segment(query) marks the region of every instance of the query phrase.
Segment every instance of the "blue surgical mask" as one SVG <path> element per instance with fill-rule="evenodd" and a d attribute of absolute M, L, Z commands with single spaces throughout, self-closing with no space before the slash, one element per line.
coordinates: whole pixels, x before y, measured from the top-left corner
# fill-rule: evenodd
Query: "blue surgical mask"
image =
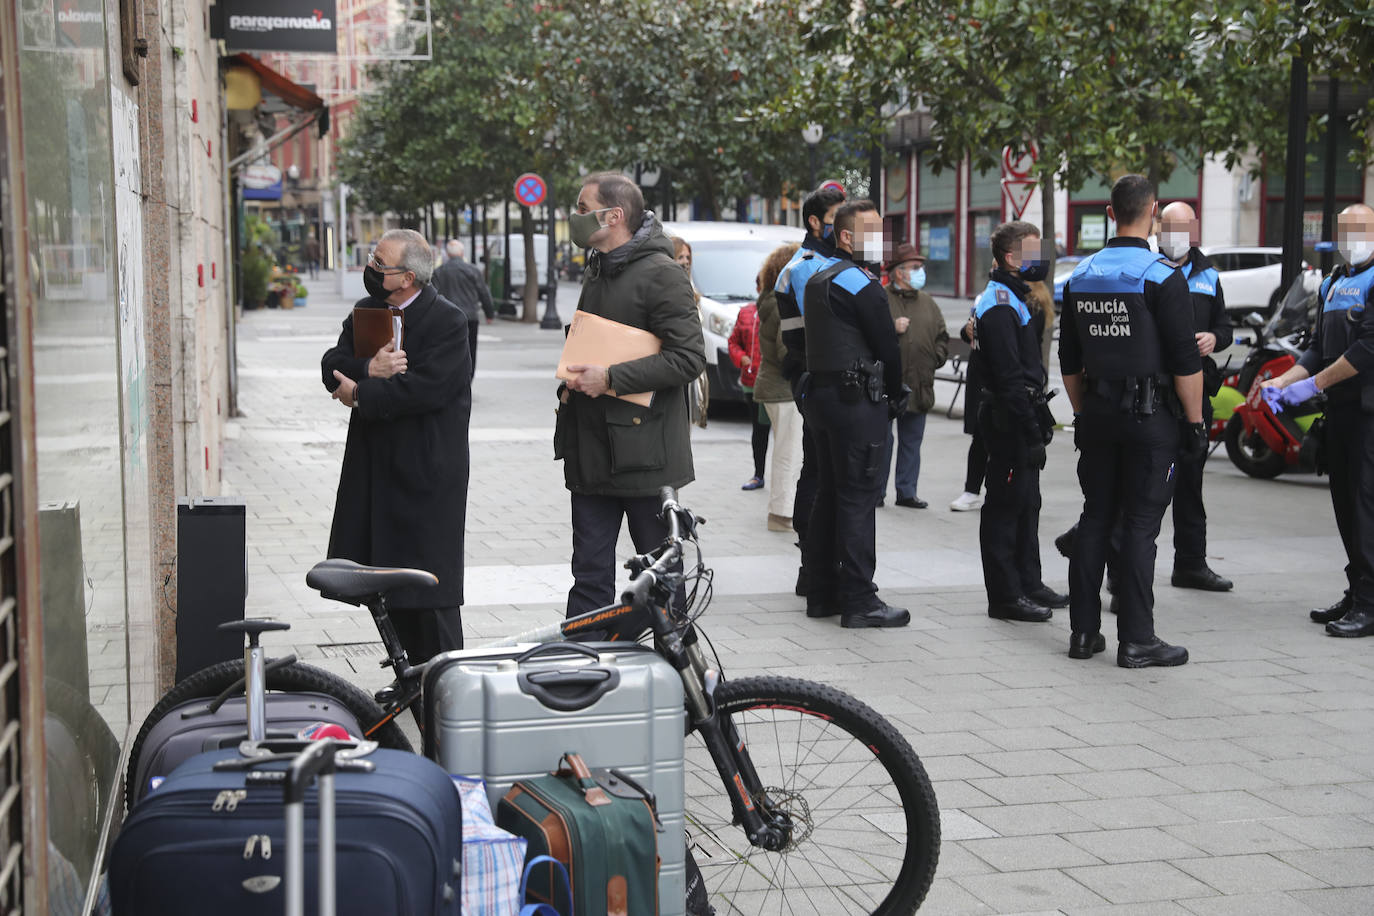
<path fill-rule="evenodd" d="M 829 223 L 823 224 L 822 235 L 822 239 L 828 240 L 832 238 L 833 234 L 833 224 Z"/>
<path fill-rule="evenodd" d="M 926 283 L 926 272 L 924 267 L 920 267 L 908 271 L 908 283 L 913 289 L 918 290 L 923 288 Z"/>

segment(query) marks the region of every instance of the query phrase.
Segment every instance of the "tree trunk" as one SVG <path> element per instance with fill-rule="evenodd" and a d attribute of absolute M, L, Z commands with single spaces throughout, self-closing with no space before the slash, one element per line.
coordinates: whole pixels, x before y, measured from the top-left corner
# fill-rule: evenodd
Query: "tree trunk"
<path fill-rule="evenodd" d="M 522 322 L 529 323 L 538 321 L 539 281 L 536 254 L 534 248 L 534 225 L 530 207 L 521 205 L 521 234 L 524 241 L 523 248 L 525 279 L 523 298 Z"/>
<path fill-rule="evenodd" d="M 1041 343 L 1042 359 L 1047 371 L 1050 365 L 1052 332 L 1055 317 L 1053 313 L 1053 300 L 1057 254 L 1057 246 L 1055 242 L 1056 228 L 1055 197 L 1055 183 L 1053 171 L 1047 171 L 1040 179 L 1042 214 L 1042 240 L 1049 242 L 1049 270 L 1044 282 L 1050 297 L 1050 313 L 1045 316 L 1044 333 Z"/>

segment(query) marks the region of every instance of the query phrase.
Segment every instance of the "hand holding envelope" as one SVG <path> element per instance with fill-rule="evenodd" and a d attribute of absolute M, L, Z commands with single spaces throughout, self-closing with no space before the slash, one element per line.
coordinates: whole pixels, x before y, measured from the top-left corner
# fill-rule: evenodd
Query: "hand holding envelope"
<path fill-rule="evenodd" d="M 607 394 L 647 407 L 651 403 L 653 392 L 639 392 L 621 395 L 607 387 L 607 367 L 657 354 L 661 351 L 661 341 L 651 332 L 579 310 L 574 313 L 555 376 L 567 382 L 569 389 L 594 397 Z"/>

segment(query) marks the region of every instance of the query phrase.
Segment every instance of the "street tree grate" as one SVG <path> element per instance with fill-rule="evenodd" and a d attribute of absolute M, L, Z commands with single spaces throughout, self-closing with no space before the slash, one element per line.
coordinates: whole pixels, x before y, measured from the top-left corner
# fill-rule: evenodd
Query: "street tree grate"
<path fill-rule="evenodd" d="M 331 658 L 350 658 L 381 657 L 385 654 L 383 647 L 380 643 L 372 642 L 357 642 L 353 643 L 323 644 L 318 646 L 324 656 Z"/>

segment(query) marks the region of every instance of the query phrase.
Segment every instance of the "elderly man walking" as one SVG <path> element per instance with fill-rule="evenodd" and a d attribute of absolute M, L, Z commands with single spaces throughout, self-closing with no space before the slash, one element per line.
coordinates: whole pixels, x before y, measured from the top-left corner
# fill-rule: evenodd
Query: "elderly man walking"
<path fill-rule="evenodd" d="M 400 308 L 404 320 L 400 350 L 391 342 L 373 354 L 356 354 L 352 314 L 345 318 L 339 340 L 321 359 L 324 385 L 351 413 L 327 555 L 369 565 L 421 568 L 437 575 L 438 587 L 406 589 L 389 596 L 389 613 L 411 663 L 417 664 L 443 651 L 462 648 L 463 552 L 469 466 L 470 366 L 467 317 L 430 284 L 434 256 L 424 238 L 412 230 L 393 230 L 384 234 L 369 258 L 363 281 L 370 295 L 356 303 L 356 308 Z"/>
<path fill-rule="evenodd" d="M 461 240 L 451 239 L 445 246 L 447 260 L 434 271 L 433 282 L 439 294 L 460 308 L 467 318 L 469 352 L 474 375 L 481 313 L 489 323 L 494 319 L 495 312 L 493 302 L 483 271 L 479 267 L 464 260 L 465 248 Z"/>

